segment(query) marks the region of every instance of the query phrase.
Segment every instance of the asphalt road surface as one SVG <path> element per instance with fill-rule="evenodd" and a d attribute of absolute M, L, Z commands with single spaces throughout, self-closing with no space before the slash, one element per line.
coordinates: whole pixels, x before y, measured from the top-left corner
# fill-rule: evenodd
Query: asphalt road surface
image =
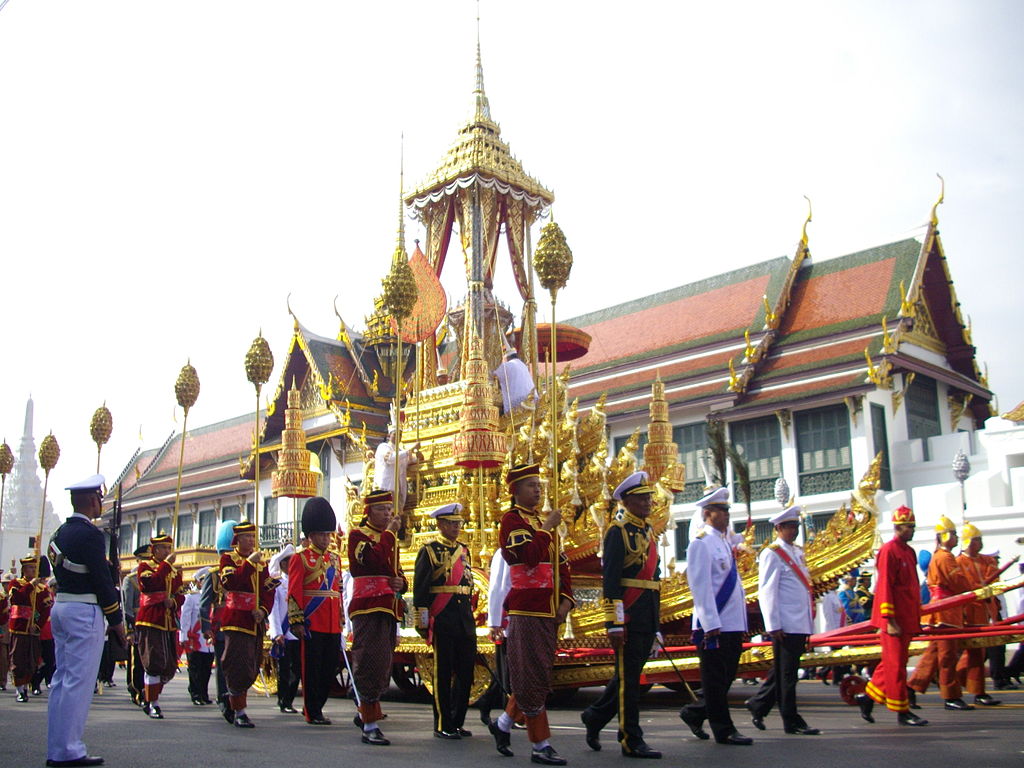
<path fill-rule="evenodd" d="M 214 706 L 196 707 L 188 700 L 185 677 L 180 675 L 167 686 L 160 701 L 166 719 L 153 722 L 129 702 L 123 683 L 94 697 L 85 737 L 91 754 L 104 756 L 108 766 L 150 768 L 158 766 L 345 766 L 368 760 L 377 767 L 445 766 L 449 768 L 508 768 L 531 763 L 525 731 L 512 732 L 513 759 L 499 756 L 475 709 L 471 709 L 466 724 L 474 737 L 453 742 L 433 738 L 430 700 L 411 701 L 394 690 L 383 708 L 389 715 L 382 725 L 391 747 L 364 746 L 352 722 L 353 702 L 333 698 L 324 709 L 333 726 L 307 726 L 300 715 L 281 714 L 271 698 L 250 696 L 248 710 L 257 728 L 246 731 L 227 725 Z M 936 691 L 919 697 L 921 715 L 932 722 L 927 728 L 897 726 L 895 715 L 877 707 L 875 725 L 862 721 L 857 709 L 842 702 L 834 688 L 806 680 L 797 688 L 801 711 L 808 723 L 823 730 L 820 736 L 786 735 L 775 712 L 768 719 L 766 732 L 755 731 L 741 702 L 755 690 L 738 682 L 732 688 L 733 718 L 741 732 L 756 739 L 753 747 L 726 746 L 695 739 L 677 717 L 681 696 L 658 686 L 642 699 L 642 725 L 648 743 L 665 754 L 659 765 L 688 765 L 700 760 L 732 768 L 778 766 L 789 768 L 834 768 L 876 766 L 993 768 L 1024 765 L 1024 690 L 997 692 L 1004 705 L 967 712 L 945 712 Z M 0 768 L 45 766 L 46 692 L 18 705 L 11 687 L 0 695 Z M 600 693 L 596 688 L 579 691 L 569 704 L 551 710 L 552 744 L 573 766 L 594 768 L 635 764 L 620 755 L 613 727 L 602 733 L 603 751 L 594 753 L 585 746 L 578 713 Z"/>

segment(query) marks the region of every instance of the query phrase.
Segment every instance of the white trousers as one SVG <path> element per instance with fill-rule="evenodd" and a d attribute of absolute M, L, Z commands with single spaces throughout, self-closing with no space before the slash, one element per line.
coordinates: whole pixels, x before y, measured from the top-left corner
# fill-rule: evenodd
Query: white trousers
<path fill-rule="evenodd" d="M 91 604 L 72 602 L 55 602 L 51 612 L 51 623 L 55 646 L 56 668 L 48 698 L 47 759 L 59 761 L 78 759 L 88 754 L 82 738 L 92 697 L 105 637 L 105 620 L 99 606 Z"/>

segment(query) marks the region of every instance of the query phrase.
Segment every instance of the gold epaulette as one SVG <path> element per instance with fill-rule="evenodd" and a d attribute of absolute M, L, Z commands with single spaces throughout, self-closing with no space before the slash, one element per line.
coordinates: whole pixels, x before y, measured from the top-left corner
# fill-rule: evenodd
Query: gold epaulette
<path fill-rule="evenodd" d="M 609 599 L 605 598 L 603 601 L 604 617 L 606 622 L 611 623 L 617 626 L 621 626 L 625 624 L 624 607 L 622 599 Z"/>
<path fill-rule="evenodd" d="M 704 538 L 707 534 L 707 530 L 702 530 L 693 538 L 697 539 L 701 539 Z"/>

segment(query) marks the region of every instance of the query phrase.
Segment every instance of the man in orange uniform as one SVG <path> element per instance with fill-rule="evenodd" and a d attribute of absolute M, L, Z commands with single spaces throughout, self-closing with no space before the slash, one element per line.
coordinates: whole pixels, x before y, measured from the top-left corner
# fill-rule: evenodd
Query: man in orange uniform
<path fill-rule="evenodd" d="M 256 544 L 256 526 L 249 521 L 235 525 L 232 542 L 234 549 L 222 555 L 219 568 L 220 586 L 224 592 L 224 602 L 220 617 L 225 641 L 221 661 L 223 666 L 233 725 L 242 728 L 255 727 L 246 712 L 247 692 L 258 676 L 263 653 L 262 642 L 266 629 L 266 621 L 273 604 L 276 582 L 270 577 Z"/>
<path fill-rule="evenodd" d="M 881 659 L 864 693 L 857 696 L 862 717 L 868 722 L 874 723 L 872 711 L 875 702 L 883 703 L 896 714 L 900 725 L 923 726 L 929 722 L 911 712 L 907 693 L 906 670 L 910 642 L 919 629 L 920 589 L 917 573 L 917 557 L 907 543 L 913 538 L 916 527 L 914 513 L 909 507 L 901 506 L 892 515 L 895 536 L 881 548 L 876 556 L 877 576 L 875 597 L 872 609 L 871 624 L 878 628 L 881 647 Z"/>
<path fill-rule="evenodd" d="M 151 557 L 140 562 L 137 569 L 139 588 L 139 608 L 135 618 L 135 632 L 144 673 L 144 712 L 152 719 L 163 719 L 158 699 L 164 685 L 172 679 L 178 668 L 177 634 L 180 609 L 184 599 L 182 592 L 183 581 L 180 568 L 174 565 L 175 557 L 172 553 L 173 543 L 171 536 L 162 532 L 149 540 Z"/>
<path fill-rule="evenodd" d="M 349 569 L 353 580 L 349 612 L 352 625 L 353 641 L 352 651 L 354 684 L 359 701 L 359 714 L 355 721 L 362 730 L 361 741 L 366 744 L 385 746 L 391 743 L 384 736 L 378 724 L 383 717 L 379 700 L 389 686 L 398 623 L 405 609 L 400 595 L 409 587 L 400 567 L 396 535 L 401 519 L 394 513 L 391 491 L 375 489 L 363 498 L 365 515 L 359 526 L 350 533 L 348 544 Z"/>
<path fill-rule="evenodd" d="M 10 656 L 11 673 L 17 690 L 16 702 L 23 703 L 28 702 L 28 687 L 33 675 L 41 660 L 41 647 L 40 634 L 42 626 L 48 618 L 53 601 L 45 580 L 37 578 L 37 568 L 38 556 L 31 554 L 20 559 L 22 575 L 11 582 L 9 593 L 10 618 L 9 625 L 11 635 Z"/>
<path fill-rule="evenodd" d="M 916 693 L 925 693 L 937 670 L 940 692 L 944 700 L 944 708 L 950 710 L 969 710 L 974 708 L 963 701 L 960 684 L 957 679 L 956 668 L 960 647 L 959 640 L 939 637 L 930 641 L 927 651 L 921 658 L 909 683 L 909 688 Z M 926 578 L 932 600 L 939 600 L 963 593 L 969 589 L 965 576 L 952 551 L 958 542 L 955 526 L 947 517 L 941 516 L 936 526 L 936 549 L 930 561 Z M 963 626 L 963 608 L 958 606 L 937 611 L 921 617 L 922 624 L 934 628 L 958 628 Z"/>
<path fill-rule="evenodd" d="M 981 554 L 983 543 L 981 531 L 969 522 L 964 524 L 961 552 L 957 559 L 966 583 L 965 589 L 976 590 L 993 582 L 998 578 L 999 568 L 994 558 Z M 983 706 L 996 706 L 1002 703 L 985 692 L 985 668 L 986 648 L 965 648 L 957 666 L 958 683 L 974 696 L 974 703 Z M 985 626 L 998 619 L 998 607 L 994 597 L 968 604 L 964 610 L 965 624 L 969 626 Z"/>
<path fill-rule="evenodd" d="M 342 621 L 341 598 L 341 568 L 339 556 L 328 549 L 337 524 L 335 512 L 326 498 L 315 497 L 308 500 L 302 512 L 302 531 L 310 543 L 291 558 L 288 570 L 288 621 L 291 631 L 301 643 L 301 674 L 304 702 L 303 714 L 308 724 L 328 725 L 332 722 L 323 715 L 323 707 L 327 700 L 339 661 L 340 638 Z"/>
<path fill-rule="evenodd" d="M 551 674 L 556 648 L 558 627 L 563 623 L 574 602 L 567 560 L 562 551 L 556 530 L 562 520 L 558 509 L 553 509 L 542 518 L 536 511 L 542 496 L 539 465 L 527 464 L 511 468 L 506 477 L 513 499 L 513 506 L 502 518 L 499 531 L 499 542 L 503 557 L 510 567 L 511 588 L 506 599 L 508 608 L 507 651 L 511 686 L 514 695 L 504 713 L 489 725 L 499 753 L 511 757 L 510 734 L 517 707 L 526 717 L 527 732 L 532 745 L 531 762 L 547 765 L 564 765 L 567 761 L 559 755 L 549 743 L 550 732 L 545 707 L 546 698 L 551 686 Z"/>

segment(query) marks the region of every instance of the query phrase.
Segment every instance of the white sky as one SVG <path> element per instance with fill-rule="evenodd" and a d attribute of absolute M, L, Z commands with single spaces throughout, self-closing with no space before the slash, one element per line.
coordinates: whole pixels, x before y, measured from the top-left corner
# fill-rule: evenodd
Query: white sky
<path fill-rule="evenodd" d="M 252 411 L 255 396 L 242 367 L 243 354 L 261 327 L 280 364 L 292 331 L 285 296 L 305 325 L 326 336 L 335 334 L 334 295 L 347 322 L 361 328 L 390 260 L 396 232 L 400 133 L 404 131 L 407 187 L 431 173 L 471 111 L 475 44 L 474 2 L 344 2 L 11 0 L 0 12 L 0 310 L 3 316 L 0 432 L 16 452 L 27 395 L 35 397 L 36 443 L 52 428 L 64 451 L 50 484 L 57 489 L 94 471 L 96 453 L 87 431 L 92 412 L 105 400 L 114 414 L 114 436 L 104 451 L 103 470 L 112 480 L 137 446 L 140 424 L 147 448 L 157 446 L 176 428 L 173 382 L 189 357 L 203 382 L 189 425 L 198 426 Z M 486 87 L 494 116 L 526 170 L 556 193 L 555 213 L 575 254 L 575 268 L 557 306 L 562 319 L 795 250 L 809 195 L 815 207 L 810 239 L 813 258 L 821 260 L 919 232 L 938 193 L 937 170 L 947 178 L 939 222 L 960 301 L 973 320 L 974 337 L 1004 411 L 1024 398 L 1024 373 L 1018 363 L 1021 273 L 1014 223 L 1023 206 L 1022 4 L 1014 2 L 575 2 L 483 0 L 481 31 Z M 454 257 L 444 277 L 454 300 L 464 291 Z M 512 304 L 508 267 L 499 266 L 499 297 Z M 68 506 L 60 493 L 51 495 L 61 513 Z"/>

